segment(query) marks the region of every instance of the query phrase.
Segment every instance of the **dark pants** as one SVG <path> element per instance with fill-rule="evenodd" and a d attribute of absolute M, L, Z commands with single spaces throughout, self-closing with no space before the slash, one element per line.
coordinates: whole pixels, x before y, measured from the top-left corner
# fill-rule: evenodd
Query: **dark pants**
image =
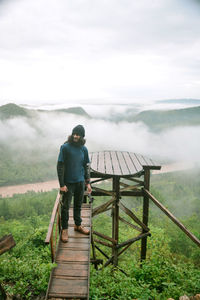
<path fill-rule="evenodd" d="M 62 229 L 67 229 L 68 227 L 69 214 L 69 210 L 71 203 L 72 198 L 74 195 L 74 201 L 73 212 L 74 222 L 77 226 L 81 225 L 82 220 L 81 217 L 81 208 L 83 200 L 84 194 L 85 183 L 83 182 L 79 182 L 77 183 L 70 183 L 66 184 L 68 190 L 67 192 L 63 194 L 62 198 L 61 207 L 61 223 Z"/>

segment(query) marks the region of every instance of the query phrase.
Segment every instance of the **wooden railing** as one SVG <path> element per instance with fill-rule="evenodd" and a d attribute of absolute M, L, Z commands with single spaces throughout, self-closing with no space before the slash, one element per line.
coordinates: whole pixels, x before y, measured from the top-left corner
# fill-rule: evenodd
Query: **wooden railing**
<path fill-rule="evenodd" d="M 56 261 L 55 260 L 56 248 L 57 248 L 58 234 L 60 235 L 61 229 L 61 225 L 60 206 L 60 201 L 61 197 L 60 192 L 58 192 L 54 206 L 51 217 L 49 225 L 48 230 L 45 241 L 46 245 L 50 243 L 51 250 L 51 254 L 52 262 Z"/>
<path fill-rule="evenodd" d="M 185 227 L 176 217 L 155 198 L 148 190 L 144 189 L 143 188 L 144 193 L 153 201 L 155 205 L 161 209 L 178 227 L 195 243 L 200 247 L 200 240 Z"/>

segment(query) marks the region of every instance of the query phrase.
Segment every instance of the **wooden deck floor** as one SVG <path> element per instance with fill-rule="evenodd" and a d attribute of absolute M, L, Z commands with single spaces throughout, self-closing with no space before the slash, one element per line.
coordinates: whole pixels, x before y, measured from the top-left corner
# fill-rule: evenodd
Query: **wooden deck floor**
<path fill-rule="evenodd" d="M 133 153 L 124 151 L 101 151 L 99 152 L 94 152 L 90 153 L 91 167 L 91 176 L 94 172 L 94 177 L 100 175 L 127 177 L 128 176 L 133 176 L 142 172 L 145 167 L 152 170 L 158 170 L 162 167 L 151 159 L 143 156 L 143 155 Z"/>
<path fill-rule="evenodd" d="M 70 208 L 69 233 L 69 239 L 67 243 L 62 243 L 60 240 L 58 247 L 56 255 L 56 259 L 57 267 L 53 269 L 51 275 L 49 283 L 49 287 L 47 293 L 46 299 L 89 299 L 89 285 L 90 243 L 90 236 L 87 236 L 74 231 L 73 208 Z M 82 211 L 82 223 L 86 228 L 90 229 L 91 219 L 91 210 L 89 204 L 83 204 Z"/>

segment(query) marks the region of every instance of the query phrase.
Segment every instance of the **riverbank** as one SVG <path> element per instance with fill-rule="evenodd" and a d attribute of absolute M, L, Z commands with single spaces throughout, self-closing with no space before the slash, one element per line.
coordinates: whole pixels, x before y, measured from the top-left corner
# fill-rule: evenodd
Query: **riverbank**
<path fill-rule="evenodd" d="M 0 187 L 0 194 L 2 198 L 8 197 L 12 197 L 15 194 L 23 194 L 29 192 L 27 191 L 41 192 L 50 191 L 54 189 L 58 189 L 59 185 L 58 180 L 53 180 L 49 181 L 36 183 L 18 185 Z M 152 174 L 158 174 L 179 171 L 190 169 L 194 167 L 194 165 L 189 163 L 182 163 L 178 162 L 180 163 L 175 163 L 162 166 L 161 170 L 157 171 L 159 170 L 152 171 Z"/>
<path fill-rule="evenodd" d="M 59 185 L 58 180 L 53 180 L 49 181 L 36 183 L 28 184 L 17 185 L 0 187 L 0 194 L 3 198 L 7 197 L 11 197 L 15 194 L 23 194 L 28 192 L 29 191 L 40 192 L 51 191 L 51 190 L 59 188 Z"/>

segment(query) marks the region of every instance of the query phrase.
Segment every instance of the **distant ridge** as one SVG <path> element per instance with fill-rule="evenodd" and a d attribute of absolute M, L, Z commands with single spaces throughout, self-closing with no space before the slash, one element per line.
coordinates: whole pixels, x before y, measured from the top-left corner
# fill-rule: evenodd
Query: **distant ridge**
<path fill-rule="evenodd" d="M 135 116 L 130 120 L 127 121 L 136 122 L 141 121 L 151 129 L 155 131 L 159 131 L 178 126 L 193 126 L 200 125 L 200 106 L 195 106 L 197 107 L 192 107 L 188 108 L 172 110 L 152 110 L 144 111 Z"/>
<path fill-rule="evenodd" d="M 17 116 L 21 116 L 26 117 L 29 115 L 28 110 L 17 105 L 13 103 L 9 103 L 2 106 L 0 106 L 0 119 L 7 119 L 12 118 Z"/>
<path fill-rule="evenodd" d="M 20 106 L 13 103 L 9 103 L 2 106 L 0 106 L 0 119 L 8 119 L 16 117 L 26 117 L 31 118 L 29 117 L 34 117 L 37 112 L 40 113 L 44 113 L 44 112 L 49 114 L 58 113 L 64 113 L 77 115 L 89 118 L 91 118 L 87 112 L 81 107 L 71 107 L 67 109 L 59 109 L 48 111 L 50 110 L 43 110 L 39 109 L 37 110 L 24 108 Z"/>
<path fill-rule="evenodd" d="M 155 102 L 158 103 L 167 103 L 171 104 L 169 103 L 175 104 L 173 103 L 182 104 L 198 105 L 200 105 L 200 99 L 184 98 L 186 99 L 175 99 L 159 100 Z"/>

